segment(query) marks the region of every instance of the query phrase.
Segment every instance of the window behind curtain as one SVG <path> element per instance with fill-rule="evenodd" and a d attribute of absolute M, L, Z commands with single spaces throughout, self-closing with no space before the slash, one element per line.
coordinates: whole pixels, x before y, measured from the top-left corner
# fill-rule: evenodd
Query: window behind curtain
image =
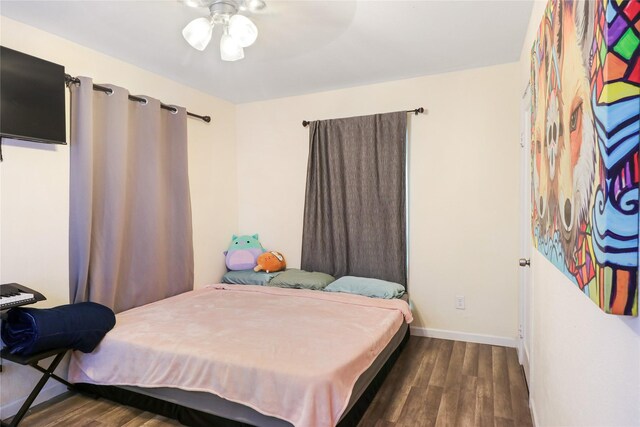
<path fill-rule="evenodd" d="M 406 112 L 402 112 L 311 122 L 310 127 L 310 142 L 305 201 L 301 268 L 306 270 L 326 272 L 337 277 L 349 275 L 382 279 L 406 285 L 407 268 L 406 225 Z"/>

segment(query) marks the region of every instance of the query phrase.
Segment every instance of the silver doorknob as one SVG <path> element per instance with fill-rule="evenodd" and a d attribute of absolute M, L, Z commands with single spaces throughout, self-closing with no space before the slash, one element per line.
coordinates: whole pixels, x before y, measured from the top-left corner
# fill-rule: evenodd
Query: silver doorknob
<path fill-rule="evenodd" d="M 522 258 L 520 259 L 519 260 L 519 265 L 522 267 L 530 266 L 530 260 L 528 259 Z"/>

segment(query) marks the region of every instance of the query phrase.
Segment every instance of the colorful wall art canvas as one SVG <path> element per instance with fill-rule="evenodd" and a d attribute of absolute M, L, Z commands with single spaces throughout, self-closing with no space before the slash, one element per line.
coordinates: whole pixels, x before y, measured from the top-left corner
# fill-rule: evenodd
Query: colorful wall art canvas
<path fill-rule="evenodd" d="M 532 50 L 531 65 L 531 120 L 532 204 L 531 221 L 534 246 L 572 281 L 582 292 L 607 313 L 638 316 L 639 205 L 640 79 L 640 1 L 602 0 L 579 1 L 549 0 Z"/>

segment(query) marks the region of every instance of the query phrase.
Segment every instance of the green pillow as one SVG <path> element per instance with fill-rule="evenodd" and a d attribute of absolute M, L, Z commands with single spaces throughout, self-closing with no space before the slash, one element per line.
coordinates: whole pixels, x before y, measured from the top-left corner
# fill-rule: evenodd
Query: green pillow
<path fill-rule="evenodd" d="M 405 288 L 400 284 L 377 279 L 349 276 L 345 276 L 338 279 L 325 288 L 324 291 L 335 292 L 342 292 L 363 295 L 363 296 L 388 299 L 397 298 L 401 297 L 405 293 Z"/>
<path fill-rule="evenodd" d="M 264 272 L 256 272 L 253 270 L 235 270 L 233 271 L 229 271 L 222 277 L 222 283 L 229 284 L 258 285 L 265 285 L 281 272 L 268 273 Z"/>
<path fill-rule="evenodd" d="M 335 280 L 335 278 L 329 274 L 318 272 L 309 272 L 297 269 L 287 269 L 269 282 L 268 286 L 303 289 L 321 290 Z"/>

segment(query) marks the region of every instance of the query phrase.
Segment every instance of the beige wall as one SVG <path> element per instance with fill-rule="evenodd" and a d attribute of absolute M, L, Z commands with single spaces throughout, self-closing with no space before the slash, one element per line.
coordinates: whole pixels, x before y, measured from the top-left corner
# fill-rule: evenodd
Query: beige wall
<path fill-rule="evenodd" d="M 67 74 L 92 76 L 95 82 L 113 83 L 129 89 L 134 94 L 147 94 L 168 103 L 185 106 L 189 111 L 213 116 L 213 122 L 208 124 L 195 119 L 188 119 L 189 149 L 189 170 L 193 216 L 195 264 L 195 287 L 218 281 L 224 271 L 224 260 L 221 253 L 227 245 L 229 237 L 236 229 L 237 215 L 235 160 L 235 106 L 231 104 L 50 34 L 1 16 L 0 44 L 65 66 Z M 68 258 L 69 146 L 51 145 L 5 140 L 3 146 L 4 162 L 0 164 L 0 279 L 1 283 L 18 282 L 41 291 L 48 299 L 41 307 L 60 305 L 68 302 Z M 28 393 L 36 379 L 35 371 L 7 363 L 0 375 L 0 407 L 7 411 L 15 408 L 14 402 Z M 1 418 L 11 415 L 3 411 Z"/>
<path fill-rule="evenodd" d="M 291 267 L 300 266 L 302 224 L 309 131 L 301 126 L 301 121 L 369 114 L 424 107 L 428 114 L 410 117 L 410 196 L 410 266 L 409 287 L 415 310 L 415 327 L 500 337 L 512 341 L 517 335 L 517 288 L 518 218 L 519 106 L 518 63 L 483 68 L 242 105 L 237 106 L 239 232 L 260 234 L 263 245 L 268 249 L 282 251 Z M 467 308 L 463 311 L 454 309 L 455 295 L 465 295 Z"/>
<path fill-rule="evenodd" d="M 530 305 L 533 316 L 530 395 L 533 412 L 538 426 L 640 426 L 640 318 L 607 315 L 586 297 L 557 269 L 541 254 L 532 248 L 531 273 L 533 297 Z M 520 63 L 520 94 L 525 90 L 530 74 L 530 50 L 547 2 L 535 1 L 527 35 L 523 46 Z"/>

